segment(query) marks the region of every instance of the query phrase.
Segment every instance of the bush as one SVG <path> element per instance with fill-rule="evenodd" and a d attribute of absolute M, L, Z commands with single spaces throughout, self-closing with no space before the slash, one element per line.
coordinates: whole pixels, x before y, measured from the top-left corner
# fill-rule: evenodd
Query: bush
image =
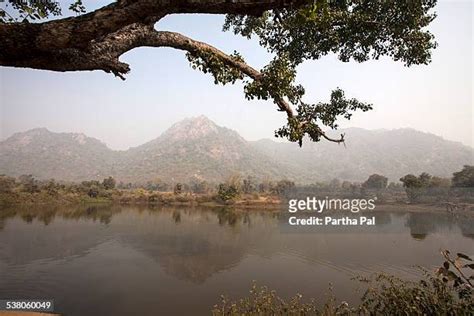
<path fill-rule="evenodd" d="M 266 287 L 258 287 L 254 284 L 250 292 L 250 296 L 242 299 L 238 302 L 229 301 L 226 297 L 222 296 L 222 300 L 220 305 L 215 305 L 212 311 L 212 315 L 295 315 L 318 315 L 317 310 L 313 301 L 309 303 L 304 303 L 301 301 L 302 297 L 301 295 L 297 295 L 288 301 L 286 301 L 277 296 L 275 291 L 271 291 Z"/>
<path fill-rule="evenodd" d="M 381 315 L 469 315 L 474 309 L 474 304 L 471 298 L 460 297 L 458 292 L 450 285 L 437 277 L 432 276 L 425 272 L 425 278 L 419 281 L 407 281 L 396 277 L 383 274 L 379 274 L 369 280 L 361 280 L 369 283 L 369 287 L 363 296 L 361 305 L 352 310 L 360 314 Z"/>
<path fill-rule="evenodd" d="M 454 173 L 453 174 L 452 182 L 454 187 L 468 187 L 473 188 L 474 186 L 474 166 L 465 165 L 463 169 L 461 171 Z"/>
<path fill-rule="evenodd" d="M 239 192 L 237 188 L 233 185 L 224 184 L 220 184 L 218 188 L 218 198 L 221 200 L 225 202 L 235 199 L 239 194 Z"/>
<path fill-rule="evenodd" d="M 0 193 L 11 193 L 15 187 L 16 186 L 16 182 L 14 178 L 3 175 L 0 175 Z"/>
<path fill-rule="evenodd" d="M 174 188 L 174 194 L 177 195 L 181 194 L 183 190 L 183 185 L 181 183 L 177 183 Z"/>
<path fill-rule="evenodd" d="M 19 177 L 19 180 L 21 184 L 21 190 L 22 192 L 31 193 L 35 193 L 40 192 L 38 181 L 31 175 L 23 175 Z"/>
<path fill-rule="evenodd" d="M 90 198 L 97 198 L 99 194 L 99 189 L 98 187 L 94 185 L 89 188 L 88 193 L 87 193 Z"/>
<path fill-rule="evenodd" d="M 271 291 L 266 287 L 257 287 L 254 283 L 249 296 L 237 301 L 231 301 L 223 295 L 221 299 L 221 303 L 213 307 L 212 315 L 467 315 L 473 315 L 474 307 L 472 280 L 474 276 L 467 276 L 465 269 L 474 269 L 471 258 L 459 252 L 455 259 L 450 257 L 449 251 L 443 251 L 442 255 L 446 260 L 434 276 L 424 270 L 424 278 L 418 281 L 408 281 L 392 276 L 384 274 L 376 274 L 369 278 L 356 278 L 366 284 L 367 288 L 361 299 L 361 304 L 351 307 L 345 302 L 337 304 L 334 296 L 330 293 L 329 298 L 325 304 L 319 307 L 314 299 L 304 302 L 299 294 L 287 301 L 277 296 L 276 291 Z"/>
<path fill-rule="evenodd" d="M 388 178 L 384 176 L 376 174 L 372 174 L 362 185 L 363 188 L 372 189 L 376 189 L 381 190 L 387 188 Z"/>
<path fill-rule="evenodd" d="M 116 180 L 112 177 L 108 177 L 103 180 L 102 185 L 105 189 L 106 190 L 111 190 L 115 188 L 116 184 Z"/>

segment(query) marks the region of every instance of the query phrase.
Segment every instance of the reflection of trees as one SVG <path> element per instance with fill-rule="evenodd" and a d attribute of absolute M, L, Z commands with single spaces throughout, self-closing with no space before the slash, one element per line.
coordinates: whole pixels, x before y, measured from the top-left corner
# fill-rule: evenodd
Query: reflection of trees
<path fill-rule="evenodd" d="M 35 217 L 35 216 L 30 213 L 25 213 L 27 214 L 22 214 L 20 215 L 23 220 L 28 223 L 32 223 L 32 222 Z"/>
<path fill-rule="evenodd" d="M 48 229 L 42 230 L 40 239 L 35 238 L 37 231 L 20 225 L 21 239 L 17 229 L 3 236 L 3 241 L 7 246 L 2 260 L 15 260 L 17 264 L 27 264 L 44 259 L 53 259 L 78 258 L 91 253 L 91 249 L 97 249 L 112 238 L 119 241 L 122 246 L 139 252 L 152 259 L 168 274 L 178 279 L 196 283 L 202 283 L 215 273 L 225 270 L 239 263 L 252 248 L 256 241 L 262 242 L 265 234 L 260 228 L 249 230 L 250 222 L 274 221 L 271 213 L 255 211 L 243 211 L 227 209 L 193 209 L 189 207 L 166 207 L 144 208 L 133 207 L 127 210 L 118 206 L 102 205 L 56 208 L 38 207 L 34 209 L 18 208 L 0 212 L 3 223 L 9 218 L 19 218 L 34 225 L 51 223 L 56 218 L 67 219 L 48 226 Z M 99 225 L 91 225 L 86 222 L 109 223 L 114 216 L 118 217 L 103 231 Z M 247 229 L 247 233 L 241 234 L 241 229 Z M 118 215 L 125 212 L 124 217 Z"/>
<path fill-rule="evenodd" d="M 100 229 L 100 225 L 91 225 L 86 222 L 95 221 L 102 223 L 110 222 L 113 215 L 121 210 L 113 207 L 86 207 L 82 206 L 74 208 L 41 206 L 33 208 L 18 208 L 0 211 L 1 217 L 17 218 L 30 224 L 26 226 L 20 222 L 13 222 L 14 227 L 10 230 L 1 232 L 2 256 L 2 261 L 20 265 L 33 263 L 38 260 L 47 259 L 67 259 L 73 257 L 82 257 L 101 244 L 108 241 L 107 230 Z M 29 225 L 37 227 L 41 225 L 48 225 L 48 229 L 30 229 Z M 52 224 L 55 218 L 66 219 L 68 220 L 59 220 Z M 3 220 L 8 228 L 8 219 Z"/>
<path fill-rule="evenodd" d="M 418 213 L 410 213 L 407 220 L 406 225 L 409 227 L 411 236 L 423 236 L 424 239 L 428 234 L 436 232 L 437 225 L 444 225 L 439 221 L 439 217 L 433 215 L 436 215 L 431 213 L 431 216 L 427 217 L 426 214 Z M 416 239 L 418 238 L 413 237 Z"/>
<path fill-rule="evenodd" d="M 121 212 L 121 206 L 101 205 L 94 205 L 92 206 L 88 206 L 78 207 L 71 209 L 59 212 L 56 214 L 62 217 L 68 219 L 87 219 L 99 222 L 105 224 L 109 224 L 113 216 Z"/>
<path fill-rule="evenodd" d="M 235 226 L 239 217 L 239 216 L 235 211 L 225 208 L 221 208 L 221 209 L 217 211 L 217 215 L 219 222 L 220 225 L 224 225 L 227 224 L 230 226 Z"/>
<path fill-rule="evenodd" d="M 424 240 L 427 236 L 427 234 L 419 234 L 411 232 L 410 234 L 413 239 L 418 240 Z"/>
<path fill-rule="evenodd" d="M 101 223 L 106 224 L 110 223 L 113 216 L 121 212 L 120 207 L 107 205 L 95 205 L 91 206 L 62 207 L 54 206 L 35 206 L 34 208 L 28 207 L 13 207 L 0 210 L 0 221 L 5 221 L 9 218 L 17 216 L 27 223 L 31 223 L 36 220 L 46 225 L 50 224 L 56 216 L 67 219 L 84 219 L 98 221 Z M 3 227 L 1 224 L 0 229 Z"/>
<path fill-rule="evenodd" d="M 0 230 L 3 230 L 6 225 L 7 219 L 14 217 L 17 213 L 15 209 L 16 208 L 4 208 L 0 209 Z"/>
<path fill-rule="evenodd" d="M 457 220 L 459 226 L 461 230 L 462 235 L 469 238 L 474 239 L 474 218 L 471 216 L 460 215 Z"/>
<path fill-rule="evenodd" d="M 459 227 L 461 231 L 469 231 L 470 229 L 471 235 L 474 225 L 474 219 L 469 217 L 462 219 L 448 214 L 442 213 L 410 213 L 406 224 L 410 229 L 411 235 L 420 238 L 421 235 L 424 235 L 424 239 L 428 235 L 434 233 L 442 231 L 451 230 L 455 228 L 455 227 Z"/>
<path fill-rule="evenodd" d="M 181 221 L 181 212 L 179 211 L 173 211 L 172 216 L 173 219 L 176 224 L 180 223 Z"/>

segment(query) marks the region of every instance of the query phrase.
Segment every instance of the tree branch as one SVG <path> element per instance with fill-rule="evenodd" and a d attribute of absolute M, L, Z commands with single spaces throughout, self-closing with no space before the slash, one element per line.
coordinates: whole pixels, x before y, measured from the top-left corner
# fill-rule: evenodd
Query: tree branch
<path fill-rule="evenodd" d="M 39 23 L 0 23 L 0 65 L 7 66 L 39 68 L 37 64 L 28 65 L 27 60 L 60 49 L 75 49 L 86 50 L 93 41 L 99 41 L 104 37 L 134 23 L 152 24 L 169 14 L 188 13 L 234 14 L 259 15 L 268 9 L 294 7 L 304 4 L 308 0 L 235 0 L 231 1 L 225 0 L 140 0 L 136 1 L 122 0 L 103 7 L 95 11 L 83 15 Z M 49 69 L 50 66 L 45 65 L 42 69 Z M 81 68 L 76 70 L 85 70 Z"/>
<path fill-rule="evenodd" d="M 140 35 L 140 39 L 138 39 L 131 45 L 161 47 L 167 47 L 187 51 L 191 53 L 195 53 L 204 52 L 209 53 L 218 58 L 227 66 L 232 67 L 240 71 L 244 74 L 252 79 L 257 81 L 261 79 L 262 75 L 259 71 L 250 66 L 244 62 L 238 60 L 226 54 L 220 50 L 206 43 L 194 40 L 179 33 L 164 31 L 156 31 L 150 28 L 143 28 L 143 34 Z M 278 106 L 280 110 L 286 112 L 289 118 L 294 117 L 293 111 L 290 105 L 283 99 L 278 97 L 274 97 L 274 101 Z"/>

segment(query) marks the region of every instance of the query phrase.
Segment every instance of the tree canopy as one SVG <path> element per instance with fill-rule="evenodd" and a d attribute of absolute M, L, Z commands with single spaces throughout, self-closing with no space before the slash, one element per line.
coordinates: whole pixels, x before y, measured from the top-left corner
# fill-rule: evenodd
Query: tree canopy
<path fill-rule="evenodd" d="M 212 75 L 216 84 L 230 84 L 243 79 L 245 98 L 251 99 L 273 100 L 278 110 L 286 113 L 288 123 L 275 131 L 275 136 L 286 138 L 301 145 L 306 134 L 312 141 L 318 141 L 322 138 L 339 143 L 344 142 L 344 134 L 335 139 L 327 135 L 322 128 L 337 129 L 339 118 L 350 119 L 355 111 L 369 111 L 373 105 L 345 96 L 344 91 L 338 88 L 332 91 L 328 101 L 310 102 L 304 98 L 305 90 L 296 80 L 297 67 L 307 60 L 316 60 L 328 54 L 336 54 L 342 62 L 354 61 L 361 62 L 387 56 L 406 65 L 427 64 L 431 61 L 431 52 L 436 46 L 433 35 L 425 28 L 436 18 L 432 10 L 436 4 L 436 0 L 224 0 L 119 0 L 89 13 L 80 0 L 68 2 L 68 9 L 77 14 L 73 17 L 56 18 L 62 14 L 62 6 L 54 1 L 28 1 L 6 0 L 0 10 L 0 65 L 62 71 L 103 70 L 123 79 L 130 70 L 129 65 L 119 60 L 120 55 L 137 47 L 168 47 L 185 51 L 192 67 Z M 258 39 L 260 46 L 272 54 L 272 60 L 262 69 L 258 70 L 247 64 L 243 56 L 236 51 L 228 54 L 206 43 L 200 42 L 179 33 L 154 29 L 156 22 L 168 15 L 186 13 L 226 14 L 223 31 L 229 31 L 239 36 Z"/>
<path fill-rule="evenodd" d="M 458 187 L 473 188 L 474 186 L 474 166 L 466 165 L 465 165 L 461 171 L 453 173 L 453 179 L 452 177 L 453 186 Z"/>

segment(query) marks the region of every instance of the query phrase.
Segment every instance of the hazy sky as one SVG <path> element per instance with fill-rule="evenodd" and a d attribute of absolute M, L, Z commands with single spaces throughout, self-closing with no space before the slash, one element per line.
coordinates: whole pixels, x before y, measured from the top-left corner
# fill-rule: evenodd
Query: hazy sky
<path fill-rule="evenodd" d="M 138 48 L 122 56 L 122 60 L 130 64 L 132 70 L 125 82 L 101 71 L 61 73 L 28 69 L 0 68 L 0 140 L 15 133 L 37 127 L 45 127 L 56 132 L 81 132 L 101 140 L 114 149 L 123 149 L 141 144 L 156 137 L 175 122 L 184 118 L 204 114 L 219 124 L 237 130 L 245 139 L 273 138 L 273 131 L 283 125 L 285 117 L 271 102 L 245 101 L 241 85 L 215 86 L 211 77 L 189 67 L 183 52 L 165 48 Z M 356 126 L 369 129 L 410 127 L 435 134 L 473 146 L 473 60 L 473 4 L 470 0 L 460 1 L 441 1 L 436 8 L 438 16 L 429 29 L 435 34 L 439 47 L 434 51 L 432 64 L 425 66 L 415 66 L 408 68 L 387 58 L 378 61 L 342 63 L 332 56 L 305 63 L 299 67 L 298 81 L 306 87 L 306 100 L 310 102 L 327 101 L 331 90 L 337 87 L 344 89 L 348 96 L 375 104 L 374 110 L 366 113 L 356 113 L 351 121 L 341 123 L 342 127 Z M 168 16 L 157 24 L 158 29 L 177 31 L 199 40 L 205 41 L 227 52 L 238 50 L 250 64 L 258 68 L 266 64 L 270 58 L 257 43 L 221 31 L 224 16 L 202 15 Z M 103 4 L 96 1 L 84 1 L 88 9 Z"/>

